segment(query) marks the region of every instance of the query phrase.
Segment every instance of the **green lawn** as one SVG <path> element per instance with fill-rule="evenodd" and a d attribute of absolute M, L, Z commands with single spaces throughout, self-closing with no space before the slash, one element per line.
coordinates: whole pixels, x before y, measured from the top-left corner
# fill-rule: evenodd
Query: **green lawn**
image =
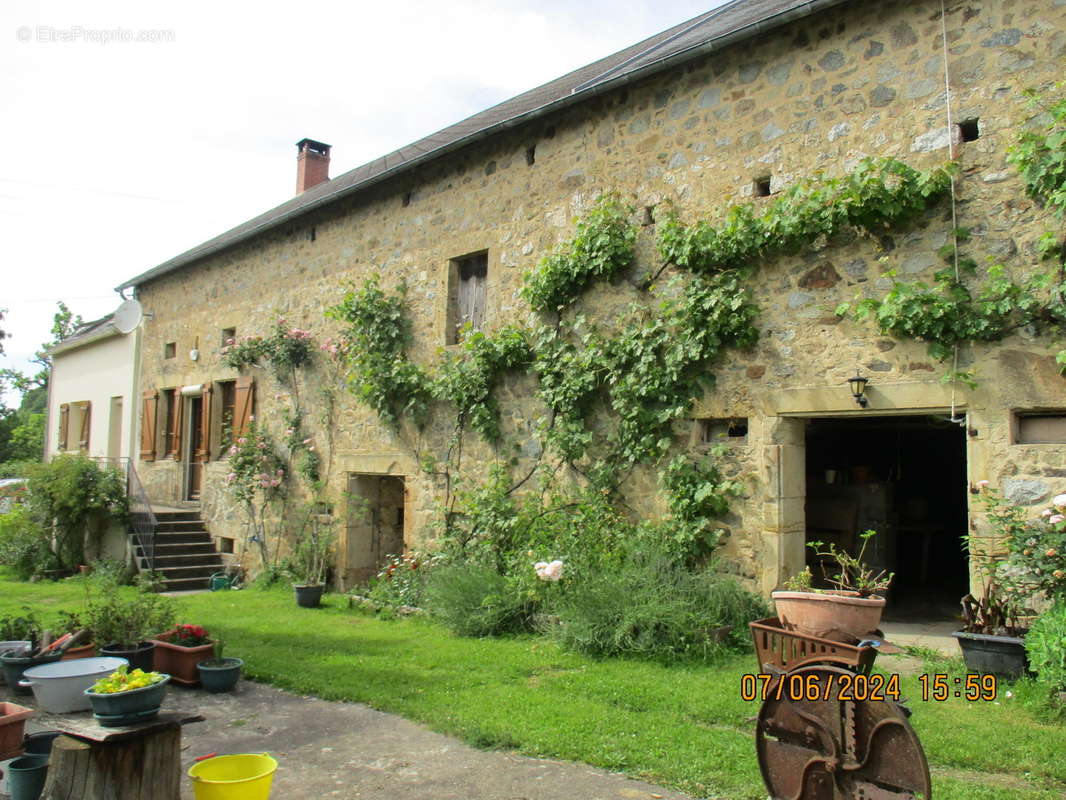
<path fill-rule="evenodd" d="M 738 655 L 714 667 L 669 667 L 622 660 L 596 661 L 559 650 L 555 645 L 535 637 L 483 640 L 457 638 L 431 622 L 415 619 L 384 621 L 349 610 L 341 597 L 327 596 L 324 609 L 297 609 L 288 590 L 251 590 L 182 597 L 182 621 L 202 624 L 225 638 L 228 653 L 245 658 L 247 676 L 288 689 L 329 699 L 357 701 L 410 718 L 481 747 L 509 747 L 526 754 L 581 761 L 674 787 L 694 795 L 757 800 L 765 797 L 754 752 L 752 720 L 758 705 L 739 700 L 739 675 L 755 667 L 752 654 Z M 905 677 L 902 689 L 915 711 L 912 721 L 930 761 L 936 798 L 1049 800 L 1066 796 L 1066 726 L 1041 720 L 1022 700 L 1031 687 L 1013 686 L 1014 698 L 1001 697 L 997 703 L 921 702 L 917 680 Z M 12 613 L 28 603 L 47 620 L 56 610 L 79 608 L 85 592 L 79 582 L 24 584 L 0 579 L 0 615 Z M 893 659 L 883 656 L 879 666 L 891 671 Z"/>

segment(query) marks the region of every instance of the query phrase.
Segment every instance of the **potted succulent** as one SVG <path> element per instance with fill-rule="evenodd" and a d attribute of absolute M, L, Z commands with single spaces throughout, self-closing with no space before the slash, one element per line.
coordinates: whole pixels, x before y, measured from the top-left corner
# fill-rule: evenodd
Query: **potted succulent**
<path fill-rule="evenodd" d="M 201 684 L 205 690 L 216 693 L 229 691 L 234 688 L 240 677 L 244 662 L 241 658 L 223 657 L 224 643 L 218 638 L 214 643 L 214 654 L 213 658 L 201 661 L 197 665 Z"/>
<path fill-rule="evenodd" d="M 114 582 L 105 582 L 88 600 L 84 614 L 84 620 L 99 645 L 100 655 L 126 658 L 132 666 L 149 672 L 153 667 L 153 652 L 156 646 L 149 638 L 159 630 L 168 630 L 173 624 L 176 613 L 173 601 L 160 595 L 141 591 L 123 594 Z"/>
<path fill-rule="evenodd" d="M 115 727 L 133 724 L 154 718 L 159 712 L 170 676 L 162 673 L 135 668 L 131 670 L 123 664 L 114 672 L 102 678 L 84 691 L 92 706 L 94 718 L 104 727 Z"/>
<path fill-rule="evenodd" d="M 837 572 L 825 575 L 833 590 L 812 589 L 812 576 L 809 567 L 789 580 L 783 589 L 772 593 L 779 620 L 785 628 L 821 638 L 844 641 L 859 641 L 878 627 L 885 602 L 883 594 L 889 587 L 895 574 L 869 566 L 863 559 L 868 543 L 877 531 L 868 530 L 860 535 L 862 544 L 856 556 L 837 546 L 817 541 L 808 543 L 818 556 L 836 564 Z"/>
<path fill-rule="evenodd" d="M 197 625 L 179 624 L 174 628 L 155 637 L 154 668 L 171 675 L 171 681 L 186 685 L 195 685 L 200 682 L 196 665 L 212 652 L 213 642 L 205 628 Z"/>
<path fill-rule="evenodd" d="M 333 560 L 334 535 L 330 523 L 323 520 L 312 510 L 308 515 L 295 541 L 292 555 L 288 563 L 288 570 L 294 581 L 293 585 L 297 606 L 312 608 L 318 606 L 325 588 L 325 580 Z"/>

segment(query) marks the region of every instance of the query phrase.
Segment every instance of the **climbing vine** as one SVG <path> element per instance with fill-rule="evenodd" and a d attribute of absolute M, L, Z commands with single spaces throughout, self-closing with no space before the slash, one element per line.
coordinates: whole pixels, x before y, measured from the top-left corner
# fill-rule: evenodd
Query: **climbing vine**
<path fill-rule="evenodd" d="M 894 271 L 887 274 L 894 282 L 884 297 L 862 299 L 855 304 L 843 303 L 837 309 L 838 315 L 853 314 L 857 320 L 872 319 L 883 334 L 927 342 L 930 355 L 941 362 L 951 356 L 960 344 L 999 341 L 1015 330 L 1029 326 L 1039 331 L 1062 331 L 1066 326 L 1066 254 L 1060 233 L 1046 231 L 1037 244 L 1041 257 L 1056 264 L 1052 271 L 1037 272 L 1016 283 L 1001 264 L 991 266 L 984 281 L 975 282 L 976 264 L 973 258 L 958 254 L 958 247 L 969 241 L 969 230 L 959 229 L 939 254 L 950 265 L 936 272 L 933 283 L 896 281 Z M 1066 98 L 1046 106 L 1035 92 L 1027 92 L 1033 102 L 1044 111 L 1049 121 L 1042 131 L 1024 131 L 1008 153 L 1008 160 L 1020 170 L 1029 196 L 1050 209 L 1058 220 L 1066 213 Z M 947 377 L 960 378 L 973 386 L 972 374 L 952 371 Z M 1066 374 L 1066 349 L 1056 355 L 1061 370 Z"/>
<path fill-rule="evenodd" d="M 706 219 L 686 226 L 676 214 L 667 214 L 660 226 L 658 248 L 663 261 L 693 272 L 704 273 L 722 270 L 749 268 L 761 260 L 781 255 L 794 254 L 811 245 L 821 237 L 830 237 L 848 227 L 861 229 L 877 235 L 915 218 L 949 190 L 955 166 L 950 164 L 924 173 L 892 158 L 867 159 L 861 161 L 855 171 L 838 178 L 816 177 L 796 182 L 770 202 L 761 215 L 752 204 L 736 205 L 728 211 L 723 222 L 715 224 Z"/>
<path fill-rule="evenodd" d="M 571 304 L 592 281 L 612 278 L 632 263 L 636 229 L 626 219 L 633 212 L 614 195 L 605 195 L 597 204 L 577 225 L 576 233 L 569 241 L 541 261 L 536 270 L 525 274 L 522 295 L 536 312 L 559 311 Z"/>

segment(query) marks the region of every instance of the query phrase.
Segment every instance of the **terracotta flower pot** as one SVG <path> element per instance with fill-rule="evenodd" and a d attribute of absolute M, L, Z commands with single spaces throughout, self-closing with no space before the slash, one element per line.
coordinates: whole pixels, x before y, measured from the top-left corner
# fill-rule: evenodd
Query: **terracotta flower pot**
<path fill-rule="evenodd" d="M 186 647 L 172 643 L 176 631 L 171 630 L 152 640 L 156 646 L 153 659 L 154 670 L 170 674 L 172 681 L 184 685 L 193 686 L 200 683 L 197 667 L 198 663 L 212 656 L 214 646 L 213 642 L 193 647 Z"/>
<path fill-rule="evenodd" d="M 22 743 L 25 720 L 35 713 L 29 708 L 8 702 L 0 702 L 0 761 L 16 757 L 22 752 Z"/>
<path fill-rule="evenodd" d="M 876 595 L 861 597 L 857 593 L 835 591 L 813 592 L 776 591 L 772 595 L 780 621 L 786 629 L 816 637 L 838 641 L 860 640 L 878 628 L 886 598 Z"/>
<path fill-rule="evenodd" d="M 85 645 L 69 648 L 63 652 L 62 661 L 93 657 L 96 655 L 97 647 L 94 642 Z"/>

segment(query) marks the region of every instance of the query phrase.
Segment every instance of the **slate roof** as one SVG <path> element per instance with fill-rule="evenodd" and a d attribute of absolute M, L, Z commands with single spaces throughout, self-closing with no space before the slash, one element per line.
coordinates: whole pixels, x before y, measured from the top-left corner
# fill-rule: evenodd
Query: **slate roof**
<path fill-rule="evenodd" d="M 485 110 L 379 158 L 322 183 L 268 211 L 121 284 L 117 290 L 140 285 L 371 186 L 498 131 L 509 129 L 546 112 L 566 107 L 592 95 L 666 69 L 715 49 L 848 0 L 734 0 L 721 7 L 707 12 L 620 51 Z"/>
<path fill-rule="evenodd" d="M 115 314 L 111 313 L 99 319 L 83 323 L 68 336 L 48 349 L 49 354 L 56 354 L 96 340 L 121 333 L 112 321 Z"/>

